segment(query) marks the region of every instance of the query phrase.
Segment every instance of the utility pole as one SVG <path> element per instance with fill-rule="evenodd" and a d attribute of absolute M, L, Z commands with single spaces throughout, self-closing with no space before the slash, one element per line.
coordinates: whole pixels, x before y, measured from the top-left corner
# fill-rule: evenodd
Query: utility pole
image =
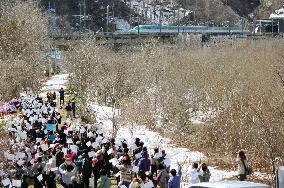
<path fill-rule="evenodd" d="M 154 4 L 153 12 L 154 16 L 154 20 L 156 20 L 156 4 Z"/>
<path fill-rule="evenodd" d="M 48 34 L 53 35 L 51 25 L 52 25 L 51 22 L 52 22 L 51 15 L 51 3 L 49 0 L 48 9 L 48 19 L 49 29 L 48 29 L 50 33 Z"/>
<path fill-rule="evenodd" d="M 141 12 L 142 18 L 144 18 L 145 10 L 145 2 L 143 0 L 142 5 L 142 14 Z"/>
<path fill-rule="evenodd" d="M 244 22 L 244 18 L 242 16 L 242 36 L 244 33 L 244 29 L 245 23 Z"/>
<path fill-rule="evenodd" d="M 114 0 L 112 0 L 112 16 L 113 20 L 115 16 L 114 7 Z"/>
<path fill-rule="evenodd" d="M 109 31 L 109 5 L 107 5 L 107 34 Z"/>
<path fill-rule="evenodd" d="M 196 19 L 197 5 L 199 4 L 197 2 L 199 1 L 195 0 L 195 7 L 194 14 L 194 18 L 195 24 L 197 22 Z"/>
<path fill-rule="evenodd" d="M 138 14 L 138 35 L 140 35 L 140 25 L 139 27 L 140 21 L 140 16 Z"/>
<path fill-rule="evenodd" d="M 84 8 L 84 17 L 83 18 L 84 24 L 83 27 L 84 25 L 83 30 L 85 33 L 86 27 L 86 19 L 85 21 L 86 17 L 86 0 L 84 0 L 83 4 Z"/>
<path fill-rule="evenodd" d="M 162 3 L 160 0 L 160 5 L 159 16 L 159 20 L 160 30 L 160 34 L 162 31 Z"/>
<path fill-rule="evenodd" d="M 177 14 L 178 18 L 178 34 L 180 31 L 180 7 L 178 7 L 178 16 Z"/>
<path fill-rule="evenodd" d="M 79 34 L 81 37 L 82 29 L 82 5 L 80 1 L 79 6 Z"/>
<path fill-rule="evenodd" d="M 79 35 L 83 34 L 82 33 L 82 28 L 85 33 L 86 31 L 87 26 L 87 22 L 85 21 L 89 21 L 91 20 L 91 16 L 89 15 L 87 15 L 86 6 L 86 0 L 79 0 L 79 5 L 78 3 L 79 11 L 79 15 L 71 15 L 76 18 L 76 22 L 78 17 L 79 17 Z"/>
<path fill-rule="evenodd" d="M 144 8 L 146 9 L 145 12 L 146 18 L 148 18 L 148 13 L 149 7 L 148 6 Z M 150 15 L 149 17 L 151 17 Z"/>
<path fill-rule="evenodd" d="M 51 11 L 51 2 L 49 0 L 49 10 L 48 12 L 50 15 Z"/>

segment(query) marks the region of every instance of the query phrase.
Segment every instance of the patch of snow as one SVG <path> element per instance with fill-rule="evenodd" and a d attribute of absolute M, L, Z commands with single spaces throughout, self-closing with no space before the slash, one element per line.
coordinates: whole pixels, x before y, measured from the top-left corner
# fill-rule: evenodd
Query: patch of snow
<path fill-rule="evenodd" d="M 191 121 L 194 124 L 201 124 L 208 120 L 213 118 L 217 116 L 218 114 L 215 109 L 210 109 L 206 111 L 199 110 L 195 111 L 192 109 L 190 109 Z"/>
<path fill-rule="evenodd" d="M 117 31 L 115 32 L 126 32 L 130 29 L 130 25 L 126 20 L 122 19 L 116 19 L 115 22 Z"/>
<path fill-rule="evenodd" d="M 61 88 L 65 89 L 68 81 L 68 76 L 70 75 L 66 74 L 61 74 L 59 75 L 55 75 L 51 77 L 52 78 L 48 80 L 41 89 L 41 92 L 44 92 L 54 90 L 60 90 Z"/>
<path fill-rule="evenodd" d="M 143 141 L 145 146 L 146 146 L 152 155 L 153 149 L 157 147 L 161 150 L 165 150 L 168 157 L 170 161 L 171 168 L 177 168 L 177 164 L 178 162 L 182 164 L 183 172 L 183 179 L 187 180 L 187 172 L 193 162 L 197 162 L 206 161 L 207 157 L 202 153 L 198 151 L 191 151 L 186 148 L 177 147 L 171 143 L 171 139 L 163 137 L 158 133 L 154 131 L 149 130 L 144 126 L 138 126 L 126 125 L 118 129 L 116 140 L 119 141 L 125 140 L 130 145 L 135 142 L 135 138 L 140 138 L 141 141 Z M 105 136 L 111 136 L 112 127 L 112 123 L 109 118 L 113 116 L 113 109 L 110 107 L 101 106 L 97 104 L 92 104 L 91 106 L 96 113 L 97 121 L 101 123 L 101 127 L 105 134 Z M 217 169 L 217 167 L 209 167 L 212 175 L 209 181 L 218 181 L 238 175 L 236 171 L 228 171 Z M 116 114 L 120 113 L 117 110 Z M 185 182 L 182 183 L 186 186 Z"/>
<path fill-rule="evenodd" d="M 115 116 L 116 116 L 120 114 L 120 110 L 116 109 L 114 111 L 112 107 L 103 106 L 99 105 L 98 104 L 93 102 L 94 103 L 90 103 L 89 106 L 92 110 L 96 112 L 96 117 L 98 122 L 103 122 L 107 121 L 113 117 L 113 116 L 115 112 Z"/>
<path fill-rule="evenodd" d="M 273 180 L 275 178 L 273 176 L 266 174 L 268 173 L 254 172 L 253 175 L 254 176 L 258 178 L 259 179 Z"/>
<path fill-rule="evenodd" d="M 148 19 L 150 23 L 146 23 L 149 24 L 160 24 L 160 20 L 163 25 L 169 25 L 176 22 L 178 17 L 181 19 L 185 16 L 189 14 L 191 11 L 180 8 L 179 11 L 176 9 L 174 9 L 174 5 L 172 1 L 163 2 L 162 5 L 154 1 L 147 2 L 139 0 L 130 0 L 127 4 L 135 13 Z"/>

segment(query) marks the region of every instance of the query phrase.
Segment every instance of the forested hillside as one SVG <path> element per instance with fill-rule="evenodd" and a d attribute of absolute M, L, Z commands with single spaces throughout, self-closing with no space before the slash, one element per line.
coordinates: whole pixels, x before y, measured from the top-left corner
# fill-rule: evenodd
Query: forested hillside
<path fill-rule="evenodd" d="M 216 24 L 228 23 L 237 24 L 241 17 L 248 19 L 249 21 L 260 18 L 268 18 L 271 13 L 276 9 L 280 8 L 283 2 L 280 0 L 171 0 L 124 0 L 126 1 L 118 0 L 44 0 L 40 0 L 43 10 L 47 10 L 50 7 L 56 9 L 56 16 L 58 16 L 58 22 L 61 28 L 67 30 L 71 29 L 77 31 L 82 27 L 82 22 L 89 30 L 96 31 L 101 28 L 106 29 L 107 6 L 109 5 L 109 17 L 122 18 L 129 22 L 133 21 L 133 17 L 140 15 L 141 18 L 148 14 L 151 14 L 145 19 L 139 19 L 142 20 L 149 20 L 147 21 L 141 21 L 146 24 L 153 24 L 158 22 L 159 16 L 159 7 L 153 7 L 154 6 L 161 6 L 163 3 L 165 6 L 163 11 L 172 12 L 171 21 L 165 22 L 171 24 L 175 24 L 176 20 L 173 21 L 173 17 L 176 19 L 175 15 L 178 7 L 183 8 L 184 12 L 181 22 L 182 24 L 197 23 L 206 23 L 208 22 Z M 81 18 L 81 23 L 78 14 L 89 16 L 85 20 Z M 110 21 L 110 29 L 112 26 L 113 21 Z M 152 19 L 156 19 L 156 22 Z"/>
<path fill-rule="evenodd" d="M 82 24 L 86 24 L 88 29 L 95 31 L 102 27 L 106 26 L 107 9 L 107 5 L 109 5 L 109 14 L 110 18 L 114 16 L 128 20 L 130 13 L 130 9 L 122 1 L 118 0 L 77 0 L 40 0 L 40 4 L 45 12 L 50 7 L 56 10 L 56 16 L 59 16 L 58 22 L 62 28 L 71 28 L 78 27 L 80 21 L 79 14 L 87 16 L 84 21 L 84 17 L 81 17 Z"/>

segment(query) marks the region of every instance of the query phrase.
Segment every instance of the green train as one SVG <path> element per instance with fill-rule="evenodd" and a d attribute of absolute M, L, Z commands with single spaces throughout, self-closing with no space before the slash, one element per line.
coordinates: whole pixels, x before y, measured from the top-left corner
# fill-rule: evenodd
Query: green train
<path fill-rule="evenodd" d="M 150 25 L 140 25 L 133 28 L 128 31 L 130 33 L 195 33 L 214 34 L 248 34 L 251 32 L 250 31 L 244 28 L 240 27 L 222 27 L 202 26 L 193 26 L 195 25 L 189 26 L 170 26 Z"/>

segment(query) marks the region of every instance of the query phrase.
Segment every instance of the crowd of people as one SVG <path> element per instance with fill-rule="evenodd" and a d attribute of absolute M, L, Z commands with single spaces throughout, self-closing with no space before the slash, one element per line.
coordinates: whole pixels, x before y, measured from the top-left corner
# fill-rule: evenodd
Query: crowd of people
<path fill-rule="evenodd" d="M 15 113 L 17 112 L 17 108 L 19 108 L 20 104 L 18 100 L 16 99 L 18 98 L 15 98 L 11 100 L 5 104 L 0 106 L 0 116 L 3 116 L 8 114 Z"/>
<path fill-rule="evenodd" d="M 42 98 L 37 95 L 29 94 L 21 97 L 18 101 L 20 105 L 17 106 L 19 114 L 4 126 L 9 130 L 11 146 L 5 153 L 6 161 L 14 163 L 14 171 L 2 173 L 2 187 L 8 187 L 12 186 L 26 188 L 31 184 L 36 188 L 48 187 L 46 188 L 54 188 L 59 184 L 66 188 L 74 188 L 79 187 L 86 188 L 90 187 L 99 188 L 110 188 L 112 184 L 122 188 L 180 188 L 182 173 L 182 166 L 178 163 L 178 169 L 171 169 L 169 157 L 165 151 L 158 148 L 150 149 L 137 137 L 131 144 L 124 140 L 117 140 L 105 137 L 102 127 L 102 123 L 94 125 L 84 124 L 79 121 L 70 120 L 75 117 L 75 112 L 70 114 L 70 110 L 68 106 L 72 106 L 72 103 L 64 104 L 64 91 L 62 96 L 60 92 L 60 101 L 59 108 L 65 107 L 67 111 L 67 119 L 62 117 L 57 107 L 56 100 L 56 93 L 48 93 L 46 97 Z M 206 182 L 210 181 L 210 171 L 205 163 L 199 166 L 197 163 L 193 163 L 191 168 L 187 173 L 189 183 Z"/>

